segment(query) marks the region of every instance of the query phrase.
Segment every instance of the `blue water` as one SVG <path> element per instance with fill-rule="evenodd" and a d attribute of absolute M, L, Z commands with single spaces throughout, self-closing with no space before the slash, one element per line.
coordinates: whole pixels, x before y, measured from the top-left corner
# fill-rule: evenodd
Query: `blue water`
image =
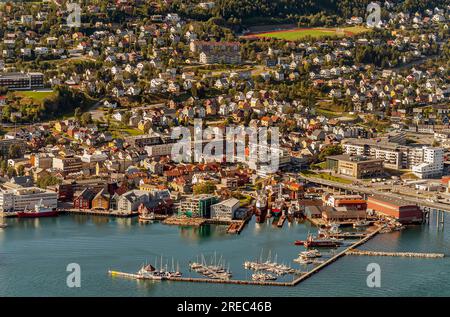
<path fill-rule="evenodd" d="M 267 287 L 244 285 L 205 284 L 195 283 L 138 281 L 109 276 L 106 272 L 110 269 L 134 273 L 144 261 L 152 263 L 163 254 L 165 263 L 168 258 L 170 269 L 172 256 L 179 264 L 185 276 L 197 276 L 187 270 L 188 262 L 196 259 L 197 255 L 204 254 L 208 260 L 216 253 L 218 259 L 221 255 L 229 263 L 234 279 L 248 279 L 251 273 L 243 269 L 242 264 L 245 260 L 259 258 L 262 251 L 264 261 L 271 249 L 272 258 L 277 254 L 278 262 L 284 262 L 302 270 L 306 269 L 292 262 L 303 248 L 293 245 L 293 240 L 305 238 L 308 232 L 317 231 L 308 222 L 285 224 L 282 229 L 273 227 L 268 223 L 260 225 L 250 222 L 240 235 L 227 235 L 225 226 L 208 225 L 201 228 L 169 226 L 156 223 L 144 225 L 138 223 L 137 219 L 116 219 L 100 217 L 66 215 L 57 218 L 39 219 L 7 219 L 9 227 L 0 230 L 0 296 L 7 296 L 391 296 L 450 296 L 450 257 L 435 259 L 345 256 L 295 287 Z M 450 256 L 450 234 L 447 228 L 437 231 L 433 216 L 430 225 L 416 226 L 403 231 L 377 236 L 361 248 L 370 250 L 440 252 Z M 69 263 L 78 263 L 81 268 L 81 288 L 68 288 L 66 282 L 67 275 L 66 268 Z M 381 266 L 381 288 L 369 288 L 366 283 L 367 275 L 366 266 L 373 262 Z M 450 216 L 446 216 L 447 226 L 450 226 Z"/>

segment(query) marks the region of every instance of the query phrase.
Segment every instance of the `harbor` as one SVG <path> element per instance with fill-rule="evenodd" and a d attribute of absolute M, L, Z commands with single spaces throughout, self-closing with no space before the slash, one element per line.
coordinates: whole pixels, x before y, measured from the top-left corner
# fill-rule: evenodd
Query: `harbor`
<path fill-rule="evenodd" d="M 293 244 L 293 240 L 305 238 L 309 232 L 318 230 L 307 222 L 293 221 L 289 226 L 273 227 L 271 221 L 257 224 L 254 218 L 249 221 L 240 235 L 227 234 L 227 225 L 204 224 L 200 227 L 167 226 L 157 221 L 144 226 L 139 224 L 138 218 L 118 218 L 84 215 L 65 214 L 55 218 L 29 219 L 8 218 L 3 220 L 8 224 L 8 229 L 0 231 L 0 241 L 2 248 L 2 258 L 7 259 L 10 265 L 0 267 L 0 290 L 1 294 L 44 295 L 57 294 L 68 295 L 73 294 L 88 295 L 92 292 L 101 292 L 113 296 L 139 295 L 156 296 L 182 296 L 193 292 L 201 296 L 218 296 L 225 288 L 237 296 L 281 296 L 294 293 L 300 296 L 334 296 L 333 288 L 340 287 L 342 295 L 363 294 L 386 295 L 385 288 L 369 289 L 354 276 L 355 272 L 365 281 L 367 264 L 373 261 L 370 256 L 351 256 L 348 251 L 362 246 L 366 249 L 387 252 L 401 252 L 405 250 L 420 253 L 446 253 L 439 246 L 434 225 L 427 232 L 420 226 L 414 226 L 406 230 L 383 234 L 376 234 L 362 242 L 348 239 L 348 245 L 334 249 L 318 249 L 326 263 L 301 265 L 293 261 L 305 249 Z M 383 256 L 375 260 L 383 267 L 388 265 L 384 272 L 386 288 L 397 288 L 406 295 L 413 282 L 421 276 L 416 274 L 411 258 Z M 141 265 L 149 259 L 159 258 L 162 253 L 170 266 L 172 256 L 178 264 L 182 277 L 171 277 L 161 281 L 138 279 L 136 275 Z M 261 250 L 265 250 L 261 262 L 267 262 L 269 250 L 272 254 L 272 261 L 284 264 L 296 270 L 298 274 L 285 274 L 274 280 L 252 280 L 252 274 L 261 272 L 244 269 L 244 261 L 257 261 L 261 254 Z M 203 254 L 208 263 L 217 251 L 217 263 L 221 256 L 226 260 L 225 268 L 233 272 L 229 280 L 211 279 L 188 269 L 190 264 Z M 78 290 L 67 289 L 57 281 L 67 278 L 64 270 L 58 271 L 58 267 L 67 265 L 75 257 L 84 271 L 83 287 Z M 8 288 L 8 276 L 19 270 L 27 276 L 30 269 L 23 263 L 31 261 L 39 267 L 39 273 L 32 276 L 38 281 L 47 281 L 48 287 L 44 292 L 29 283 L 18 284 Z M 438 260 L 426 261 L 431 270 L 421 271 L 422 276 L 433 276 L 448 266 L 449 256 Z M 2 243 L 1 236 L 19 236 L 29 242 L 20 244 L 21 253 L 17 253 L 20 243 L 10 239 L 8 244 Z M 47 246 L 50 242 L 61 257 L 53 258 Z M 408 280 L 399 273 L 408 266 Z M 443 232 L 445 241 L 450 241 L 450 236 Z M 446 276 L 441 276 L 439 282 L 446 282 Z M 390 243 L 396 241 L 395 249 Z M 394 267 L 389 263 L 397 263 Z"/>

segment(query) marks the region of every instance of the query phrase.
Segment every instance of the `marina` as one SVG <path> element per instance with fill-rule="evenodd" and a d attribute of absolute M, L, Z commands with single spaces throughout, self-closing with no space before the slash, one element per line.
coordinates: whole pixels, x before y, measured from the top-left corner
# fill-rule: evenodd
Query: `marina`
<path fill-rule="evenodd" d="M 281 296 L 291 294 L 302 296 L 335 295 L 328 288 L 340 287 L 343 295 L 386 295 L 385 288 L 369 289 L 364 285 L 357 284 L 367 278 L 366 265 L 371 262 L 370 257 L 343 255 L 348 246 L 330 250 L 318 250 L 322 257 L 316 259 L 328 261 L 322 264 L 314 263 L 305 266 L 293 262 L 291 267 L 299 274 L 287 274 L 278 276 L 276 280 L 252 280 L 252 274 L 263 273 L 242 267 L 247 258 L 259 258 L 261 249 L 265 250 L 264 262 L 270 249 L 279 259 L 291 261 L 303 250 L 289 242 L 307 236 L 308 232 L 315 232 L 308 222 L 293 222 L 291 226 L 276 229 L 269 223 L 258 224 L 253 217 L 239 236 L 226 234 L 227 226 L 206 224 L 201 227 L 188 227 L 166 226 L 160 222 L 150 223 L 145 226 L 139 225 L 138 218 L 113 218 L 66 214 L 56 218 L 26 219 L 4 219 L 10 227 L 0 232 L 1 256 L 9 265 L 0 267 L 0 294 L 34 295 L 38 293 L 42 295 L 58 294 L 67 295 L 74 294 L 87 295 L 100 292 L 113 296 L 147 295 L 178 296 L 194 293 L 203 296 L 218 296 L 225 288 L 236 296 Z M 363 244 L 365 248 L 383 251 L 393 251 L 409 250 L 419 253 L 445 253 L 436 243 L 436 228 L 432 225 L 427 232 L 420 226 L 413 226 L 407 230 L 375 235 Z M 384 269 L 386 287 L 407 294 L 420 275 L 415 274 L 416 270 L 408 258 L 387 256 L 376 259 Z M 218 260 L 222 254 L 233 275 L 229 280 L 211 279 L 189 270 L 189 263 L 202 253 L 209 262 L 216 250 Z M 170 267 L 172 256 L 179 262 L 181 277 L 172 277 L 161 281 L 137 278 L 137 271 L 147 259 L 159 258 L 157 268 L 161 266 L 159 257 L 162 253 L 168 260 L 162 260 Z M 58 281 L 66 279 L 65 270 L 58 271 L 58 267 L 67 265 L 75 256 L 84 271 L 83 287 L 76 290 L 66 288 Z M 7 279 L 19 269 L 25 277 L 32 273 L 29 268 L 21 264 L 32 260 L 39 269 L 38 274 L 32 269 L 35 280 L 47 281 L 45 290 L 25 282 L 12 285 Z M 426 261 L 431 270 L 420 271 L 426 276 L 433 276 L 443 271 L 448 264 L 448 257 L 438 261 Z M 9 240 L 8 244 L 4 243 L 1 236 L 20 236 L 28 242 L 20 244 L 21 253 L 15 252 L 19 246 L 17 240 Z M 47 247 L 50 242 L 61 257 L 55 258 L 49 254 Z M 398 272 L 408 267 L 408 280 Z M 431 294 L 433 290 L 427 287 L 419 292 Z M 393 261 L 401 266 L 385 266 Z M 428 243 L 417 243 L 419 238 L 422 242 L 425 236 Z M 441 276 L 440 283 L 448 280 L 446 276 Z M 444 239 L 450 241 L 450 237 L 445 232 Z M 302 283 L 302 288 L 294 287 Z M 394 247 L 391 241 L 397 241 Z M 107 254 L 116 254 L 112 258 Z M 429 285 L 435 288 L 440 285 Z"/>

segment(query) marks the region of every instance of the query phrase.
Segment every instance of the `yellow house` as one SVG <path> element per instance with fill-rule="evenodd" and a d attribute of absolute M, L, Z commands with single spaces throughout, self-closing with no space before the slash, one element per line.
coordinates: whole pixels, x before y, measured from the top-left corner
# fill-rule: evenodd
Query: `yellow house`
<path fill-rule="evenodd" d="M 56 131 L 61 132 L 65 132 L 65 131 L 67 127 L 65 123 L 59 121 L 55 123 L 54 127 Z"/>
<path fill-rule="evenodd" d="M 150 121 L 146 120 L 147 121 L 141 120 L 138 124 L 138 129 L 144 132 L 146 132 L 150 129 L 152 124 L 151 123 Z"/>

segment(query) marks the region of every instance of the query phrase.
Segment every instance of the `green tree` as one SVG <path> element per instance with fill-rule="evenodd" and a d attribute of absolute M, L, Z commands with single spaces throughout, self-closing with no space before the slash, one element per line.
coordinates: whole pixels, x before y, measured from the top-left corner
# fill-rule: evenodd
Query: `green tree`
<path fill-rule="evenodd" d="M 196 183 L 193 187 L 193 191 L 195 195 L 204 194 L 211 194 L 215 192 L 216 186 L 211 182 L 208 181 L 197 184 Z"/>

